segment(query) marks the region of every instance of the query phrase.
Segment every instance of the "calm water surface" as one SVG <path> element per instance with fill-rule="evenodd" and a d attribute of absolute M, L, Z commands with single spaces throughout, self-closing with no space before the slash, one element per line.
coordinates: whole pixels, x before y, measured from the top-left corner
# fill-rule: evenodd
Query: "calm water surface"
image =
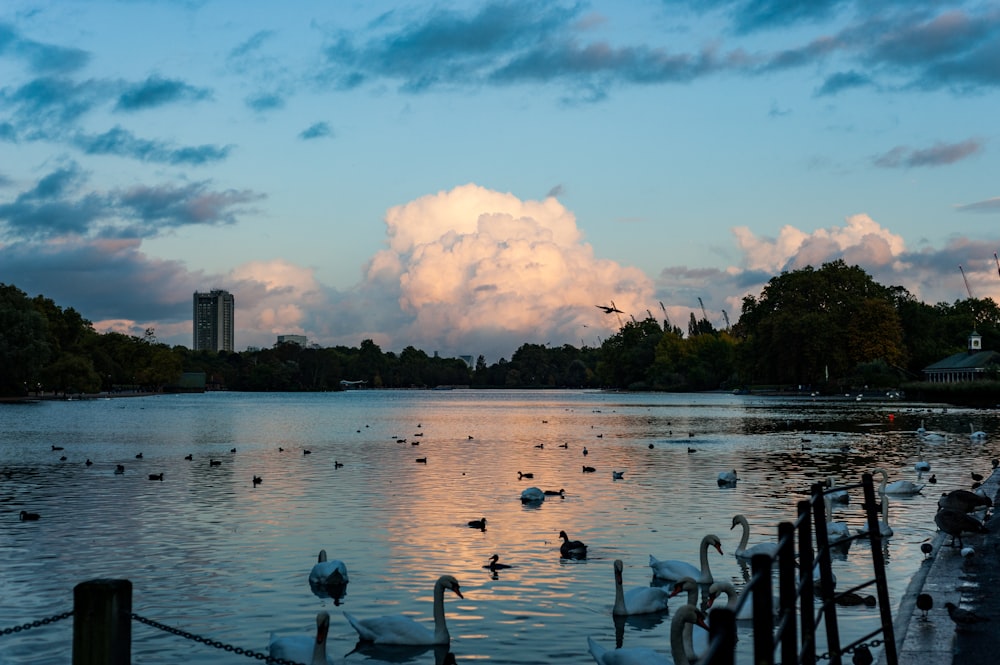
<path fill-rule="evenodd" d="M 353 651 L 358 637 L 340 611 L 363 617 L 402 613 L 430 622 L 432 583 L 444 572 L 459 578 L 465 598 L 445 596 L 452 651 L 459 661 L 486 660 L 500 664 L 591 662 L 586 637 L 615 646 L 613 559 L 624 560 L 626 588 L 650 584 L 649 556 L 698 562 L 698 546 L 705 533 L 717 533 L 727 554 L 709 559 L 716 579 L 744 580 L 733 555 L 740 533 L 729 529 L 733 514 L 744 513 L 752 526 L 751 543 L 776 539 L 778 521 L 789 521 L 809 485 L 831 475 L 852 484 L 875 466 L 887 468 L 892 479 L 917 479 L 912 464 L 925 458 L 940 482 L 916 497 L 892 499 L 890 520 L 896 532 L 886 548 L 891 597 L 896 606 L 922 558 L 918 544 L 934 535 L 935 498 L 941 490 L 969 486 L 969 471 L 989 472 L 989 460 L 1000 453 L 1000 422 L 993 413 L 894 402 L 763 398 L 757 396 L 614 394 L 590 392 L 479 392 L 457 390 L 416 392 L 363 391 L 306 395 L 220 393 L 0 406 L 0 630 L 72 610 L 73 586 L 92 578 L 126 578 L 133 582 L 133 610 L 144 617 L 237 647 L 265 652 L 270 635 L 313 634 L 318 610 L 332 613 L 328 651 L 333 661 L 435 663 L 435 651 Z M 133 622 L 133 662 L 199 665 L 248 662 L 239 656 Z M 0 637 L 0 664 L 63 664 L 71 661 L 72 619 Z M 339 603 L 312 594 L 306 579 L 320 549 L 347 563 L 351 582 Z M 647 646 L 668 654 L 668 615 L 626 621 L 623 646 Z M 860 542 L 833 567 L 841 588 L 870 577 L 870 559 Z M 878 614 L 866 608 L 841 608 L 844 641 L 871 631 Z M 590 545 L 586 562 L 559 559 L 559 530 Z M 520 492 L 528 486 L 567 491 L 535 507 L 521 505 Z M 740 626 L 739 661 L 751 662 L 751 626 Z M 513 567 L 493 577 L 482 567 L 494 552 Z M 860 495 L 835 518 L 861 525 Z M 741 479 L 736 488 L 718 488 L 717 473 L 736 468 Z M 990 435 L 985 443 L 969 443 L 969 423 Z M 923 439 L 914 432 L 922 423 L 948 440 Z M 39 522 L 19 522 L 21 509 L 41 513 Z M 487 517 L 487 531 L 469 529 L 466 521 Z M 612 470 L 625 471 L 623 480 L 612 480 Z"/>

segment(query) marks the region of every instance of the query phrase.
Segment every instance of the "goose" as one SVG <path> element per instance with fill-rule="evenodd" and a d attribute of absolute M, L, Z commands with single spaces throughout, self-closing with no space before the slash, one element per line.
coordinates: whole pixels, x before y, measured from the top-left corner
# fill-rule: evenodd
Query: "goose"
<path fill-rule="evenodd" d="M 328 561 L 326 549 L 321 549 L 319 552 L 317 562 L 313 567 L 309 575 L 309 582 L 311 586 L 326 586 L 338 584 L 346 584 L 349 580 L 346 566 L 343 561 L 334 559 Z"/>
<path fill-rule="evenodd" d="M 982 494 L 963 489 L 959 489 L 944 493 L 938 501 L 938 505 L 939 509 L 952 509 L 967 513 L 972 512 L 984 508 L 988 508 L 993 506 L 992 500 L 988 497 Z"/>
<path fill-rule="evenodd" d="M 737 471 L 735 470 L 724 472 L 719 472 L 717 481 L 719 486 L 735 485 L 738 480 Z"/>
<path fill-rule="evenodd" d="M 435 582 L 433 594 L 433 607 L 434 631 L 430 630 L 423 624 L 403 615 L 394 615 L 365 619 L 358 619 L 345 611 L 343 614 L 358 633 L 361 641 L 385 645 L 416 646 L 426 646 L 450 643 L 450 637 L 445 620 L 444 593 L 446 589 L 455 593 L 459 598 L 463 598 L 458 581 L 452 575 L 443 575 Z"/>
<path fill-rule="evenodd" d="M 485 531 L 487 521 L 485 517 L 478 520 L 473 520 L 468 522 L 467 525 L 471 528 L 479 529 Z"/>
<path fill-rule="evenodd" d="M 560 531 L 559 536 L 563 541 L 560 547 L 561 557 L 566 558 L 581 559 L 586 558 L 587 552 L 587 545 L 580 541 L 571 541 L 565 531 Z"/>
<path fill-rule="evenodd" d="M 883 494 L 881 500 L 882 519 L 878 522 L 880 536 L 884 538 L 892 537 L 894 533 L 889 523 L 888 515 L 889 503 L 887 495 Z M 858 530 L 858 534 L 862 536 L 869 536 L 869 526 L 867 522 Z"/>
<path fill-rule="evenodd" d="M 958 539 L 958 548 L 964 547 L 961 535 L 963 533 L 988 533 L 987 529 L 980 521 L 964 512 L 953 509 L 945 508 L 937 511 L 934 518 L 936 525 L 945 533 L 952 536 L 951 546 L 954 547 L 956 538 Z"/>
<path fill-rule="evenodd" d="M 269 656 L 273 659 L 283 659 L 284 661 L 301 663 L 311 665 L 328 665 L 326 650 L 326 643 L 329 630 L 330 616 L 326 611 L 318 612 L 316 619 L 317 629 L 315 637 L 305 636 L 294 636 L 278 637 L 272 632 L 269 647 Z"/>
<path fill-rule="evenodd" d="M 971 422 L 970 424 L 970 439 L 977 441 L 981 441 L 986 440 L 987 436 L 985 432 L 980 430 L 975 430 Z"/>
<path fill-rule="evenodd" d="M 623 562 L 618 558 L 613 564 L 615 577 L 615 599 L 612 611 L 613 616 L 623 616 L 654 613 L 667 611 L 670 594 L 666 589 L 650 586 L 632 588 L 626 592 L 623 588 Z"/>
<path fill-rule="evenodd" d="M 498 553 L 491 556 L 488 564 L 483 566 L 483 568 L 492 571 L 511 568 L 513 566 L 506 564 L 498 563 L 499 557 Z"/>
<path fill-rule="evenodd" d="M 647 647 L 641 647 L 614 649 L 607 649 L 595 641 L 592 637 L 588 637 L 588 649 L 597 664 L 601 665 L 672 665 L 686 665 L 691 662 L 689 656 L 694 650 L 690 637 L 685 631 L 687 625 L 697 625 L 707 630 L 704 614 L 692 605 L 683 605 L 676 611 L 671 622 L 670 637 L 672 658 L 668 658 L 656 651 Z"/>
<path fill-rule="evenodd" d="M 773 558 L 777 557 L 778 547 L 777 543 L 769 542 L 758 543 L 748 548 L 747 545 L 750 531 L 747 519 L 743 514 L 738 514 L 733 517 L 732 522 L 731 531 L 738 525 L 742 525 L 742 534 L 740 542 L 733 554 L 738 558 L 745 559 L 749 559 L 758 554 L 767 554 Z"/>
<path fill-rule="evenodd" d="M 521 503 L 540 503 L 544 501 L 545 495 L 543 491 L 536 487 L 531 487 L 522 491 L 521 496 Z"/>
<path fill-rule="evenodd" d="M 722 555 L 721 542 L 717 536 L 709 534 L 702 539 L 699 549 L 701 569 L 696 568 L 689 563 L 677 560 L 658 560 L 651 554 L 649 558 L 649 563 L 655 577 L 672 581 L 677 581 L 686 577 L 690 577 L 700 583 L 709 584 L 713 581 L 708 558 L 708 547 L 712 546 Z"/>

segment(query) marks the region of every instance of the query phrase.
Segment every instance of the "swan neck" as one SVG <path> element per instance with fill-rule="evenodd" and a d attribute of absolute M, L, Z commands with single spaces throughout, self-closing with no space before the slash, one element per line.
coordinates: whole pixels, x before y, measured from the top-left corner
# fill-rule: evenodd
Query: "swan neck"
<path fill-rule="evenodd" d="M 435 634 L 436 642 L 441 643 L 445 643 L 450 642 L 450 635 L 448 631 L 445 619 L 444 602 L 444 585 L 439 581 L 435 584 L 433 598 L 433 615 L 435 627 Z"/>
<path fill-rule="evenodd" d="M 739 546 L 738 547 L 739 550 L 745 550 L 747 546 L 749 538 L 749 525 L 746 519 L 739 520 L 742 527 L 742 534 Z M 707 549 L 706 552 L 707 555 Z"/>
<path fill-rule="evenodd" d="M 623 586 L 620 580 L 616 579 L 615 598 L 613 609 L 613 614 L 619 615 L 627 614 L 624 597 Z"/>
<path fill-rule="evenodd" d="M 687 663 L 691 662 L 697 658 L 694 652 L 693 637 L 694 624 L 686 619 L 676 617 L 671 624 L 670 636 L 671 644 L 671 653 L 675 664 Z"/>
<path fill-rule="evenodd" d="M 710 576 L 710 566 L 708 556 L 709 541 L 707 539 L 703 539 L 700 549 L 700 556 L 701 576 L 703 580 Z"/>

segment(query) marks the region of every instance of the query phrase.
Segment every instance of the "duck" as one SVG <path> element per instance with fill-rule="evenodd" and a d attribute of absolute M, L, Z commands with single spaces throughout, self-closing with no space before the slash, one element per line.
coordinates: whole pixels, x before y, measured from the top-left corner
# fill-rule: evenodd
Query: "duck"
<path fill-rule="evenodd" d="M 558 490 L 545 490 L 543 495 L 550 496 L 556 496 L 565 497 L 565 489 L 560 489 Z"/>
<path fill-rule="evenodd" d="M 625 471 L 614 471 L 613 469 L 612 474 L 613 480 L 623 479 L 623 478 Z"/>
<path fill-rule="evenodd" d="M 158 481 L 163 481 L 164 475 L 162 472 L 158 474 L 148 474 L 148 478 L 149 480 Z"/>
<path fill-rule="evenodd" d="M 582 559 L 587 557 L 587 545 L 580 541 L 571 541 L 565 531 L 560 531 L 559 536 L 564 541 L 560 546 L 560 551 L 562 558 L 573 559 Z"/>
<path fill-rule="evenodd" d="M 507 569 L 512 568 L 512 565 L 504 564 L 499 562 L 499 554 L 494 554 L 489 558 L 489 563 L 482 567 L 491 571 L 495 571 L 503 569 Z"/>
<path fill-rule="evenodd" d="M 269 656 L 274 659 L 283 659 L 284 661 L 301 663 L 309 665 L 328 665 L 326 650 L 326 643 L 329 630 L 330 616 L 326 611 L 318 612 L 316 619 L 317 629 L 315 637 L 307 636 L 294 636 L 278 637 L 272 633 L 269 645 Z"/>
<path fill-rule="evenodd" d="M 585 473 L 591 473 L 596 471 L 596 467 L 588 466 L 584 465 L 582 468 L 582 472 Z"/>
<path fill-rule="evenodd" d="M 210 459 L 210 466 L 221 466 L 221 460 L 218 460 Z"/>
<path fill-rule="evenodd" d="M 738 558 L 743 559 L 750 559 L 757 554 L 766 554 L 773 558 L 777 558 L 778 547 L 777 543 L 771 542 L 766 542 L 758 543 L 748 548 L 747 546 L 750 530 L 747 518 L 742 514 L 737 514 L 732 519 L 731 531 L 738 525 L 742 525 L 742 533 L 739 545 L 738 545 L 733 554 Z"/>
<path fill-rule="evenodd" d="M 85 462 L 85 465 L 88 466 L 88 467 L 93 465 L 93 463 L 88 457 Z"/>
<path fill-rule="evenodd" d="M 525 504 L 530 503 L 540 503 L 544 501 L 545 497 L 545 493 L 537 487 L 531 487 L 522 491 L 521 496 L 521 502 Z"/>
<path fill-rule="evenodd" d="M 141 453 L 139 453 L 135 455 L 135 459 L 143 459 L 143 453 L 139 452 Z"/>
<path fill-rule="evenodd" d="M 738 480 L 737 472 L 734 468 L 732 471 L 720 472 L 718 475 L 717 481 L 719 486 L 726 486 L 735 485 Z"/>
<path fill-rule="evenodd" d="M 24 510 L 20 511 L 20 521 L 36 521 L 40 519 L 40 514 L 27 511 Z"/>
<path fill-rule="evenodd" d="M 671 659 L 648 647 L 639 647 L 612 649 L 607 649 L 588 635 L 588 650 L 598 665 L 655 665 L 686 664 L 690 662 L 689 655 L 694 653 L 694 647 L 691 641 L 691 633 L 684 631 L 688 625 L 697 625 L 706 630 L 705 615 L 693 605 L 682 605 L 674 614 L 670 626 Z"/>
<path fill-rule="evenodd" d="M 193 460 L 193 456 L 192 454 L 188 454 L 183 458 L 187 461 L 191 461 Z"/>
<path fill-rule="evenodd" d="M 326 549 L 320 549 L 317 559 L 317 563 L 311 569 L 308 580 L 310 585 L 323 587 L 336 584 L 346 584 L 349 580 L 346 564 L 342 560 L 330 559 L 328 561 Z"/>
<path fill-rule="evenodd" d="M 450 644 L 450 635 L 445 621 L 444 591 L 448 590 L 463 598 L 458 580 L 450 575 L 441 575 L 435 583 L 433 593 L 433 607 L 434 631 L 430 630 L 422 623 L 416 621 L 408 616 L 394 615 L 363 619 L 359 619 L 345 611 L 344 616 L 358 633 L 361 641 L 384 645 L 415 646 L 426 646 Z"/>
<path fill-rule="evenodd" d="M 252 485 L 255 487 L 260 484 L 262 483 L 262 477 L 253 474 L 252 479 Z"/>
<path fill-rule="evenodd" d="M 125 470 L 125 466 L 121 464 L 117 464 L 114 473 L 119 475 L 124 474 Z"/>
<path fill-rule="evenodd" d="M 624 616 L 655 613 L 667 611 L 670 594 L 667 590 L 660 587 L 650 586 L 632 588 L 626 592 L 623 587 L 623 561 L 617 558 L 613 563 L 615 579 L 615 598 L 612 612 L 613 616 Z"/>
<path fill-rule="evenodd" d="M 485 531 L 486 529 L 487 520 L 484 516 L 482 519 L 469 521 L 468 520 L 467 525 L 471 528 L 479 529 Z"/>
<path fill-rule="evenodd" d="M 534 478 L 534 474 L 529 472 L 530 473 L 523 473 L 519 471 L 518 472 L 518 478 L 519 480 L 523 478 L 533 479 Z"/>
<path fill-rule="evenodd" d="M 700 570 L 689 563 L 677 560 L 657 560 L 653 555 L 649 555 L 649 564 L 653 571 L 654 576 L 658 578 L 673 581 L 677 581 L 689 576 L 699 583 L 710 584 L 713 580 L 708 558 L 708 547 L 713 546 L 721 556 L 723 552 L 720 539 L 712 533 L 704 537 L 701 542 L 699 552 L 701 566 Z"/>

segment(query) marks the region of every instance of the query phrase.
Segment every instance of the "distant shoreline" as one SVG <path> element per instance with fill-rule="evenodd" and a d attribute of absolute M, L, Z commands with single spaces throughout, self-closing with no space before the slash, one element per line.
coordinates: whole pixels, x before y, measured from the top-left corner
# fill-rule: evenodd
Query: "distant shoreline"
<path fill-rule="evenodd" d="M 100 399 L 155 396 L 165 394 L 161 392 L 131 391 L 121 391 L 119 392 L 84 393 L 71 393 L 67 394 L 55 393 L 44 393 L 21 396 L 0 396 L 0 404 L 21 404 L 48 401 L 76 401 Z"/>

